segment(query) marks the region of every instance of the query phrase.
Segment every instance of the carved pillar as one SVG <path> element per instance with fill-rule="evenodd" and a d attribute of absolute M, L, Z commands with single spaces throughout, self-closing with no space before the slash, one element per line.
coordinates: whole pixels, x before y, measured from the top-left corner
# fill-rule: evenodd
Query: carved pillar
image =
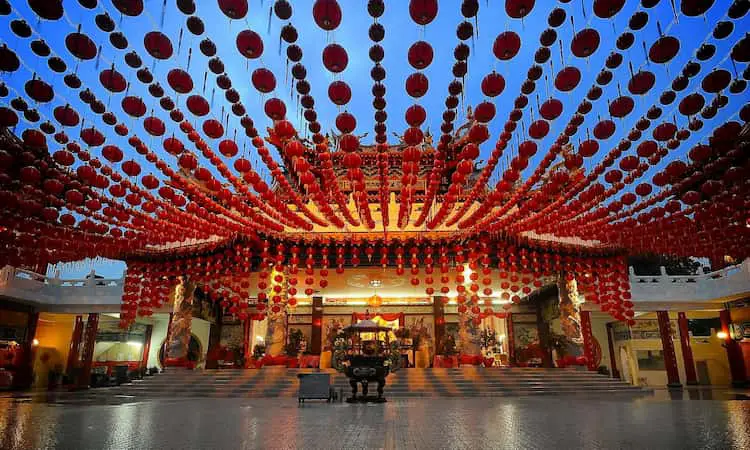
<path fill-rule="evenodd" d="M 563 333 L 574 342 L 579 344 L 583 343 L 580 306 L 576 280 L 568 274 L 563 274 L 558 281 L 560 319 L 560 323 Z"/>
<path fill-rule="evenodd" d="M 580 311 L 581 325 L 581 332 L 583 340 L 583 345 L 584 355 L 587 361 L 587 367 L 589 371 L 597 371 L 596 363 L 594 360 L 594 342 L 591 323 L 590 311 Z"/>
<path fill-rule="evenodd" d="M 611 323 L 607 323 L 606 326 L 608 344 L 609 350 L 611 370 L 613 378 L 621 378 L 620 373 L 617 366 L 617 359 L 614 345 L 612 336 L 613 328 Z"/>
<path fill-rule="evenodd" d="M 169 330 L 165 354 L 165 366 L 185 367 L 189 365 L 188 356 L 189 344 L 191 335 L 192 315 L 195 285 L 192 283 L 183 279 L 175 288 L 175 296 L 172 317 Z"/>
<path fill-rule="evenodd" d="M 745 365 L 742 350 L 738 342 L 733 339 L 731 329 L 731 316 L 729 310 L 720 310 L 721 329 L 727 336 L 722 344 L 726 348 L 727 352 L 732 380 L 732 385 L 736 387 L 743 387 L 747 385 L 747 379 Z"/>
<path fill-rule="evenodd" d="M 436 354 L 441 354 L 445 351 L 444 347 L 445 331 L 446 328 L 445 323 L 444 304 L 443 297 L 435 296 L 433 299 L 433 312 L 434 334 L 436 350 Z"/>
<path fill-rule="evenodd" d="M 80 350 L 83 334 L 83 321 L 81 315 L 76 315 L 75 322 L 73 333 L 72 333 L 66 367 L 66 375 L 71 376 L 78 364 L 80 356 Z"/>
<path fill-rule="evenodd" d="M 668 379 L 668 387 L 681 387 L 674 345 L 671 332 L 671 327 L 668 312 L 666 311 L 657 311 L 657 316 L 662 343 L 664 360 Z"/>
<path fill-rule="evenodd" d="M 323 334 L 322 330 L 323 314 L 323 298 L 319 296 L 312 297 L 311 337 L 310 350 L 311 354 L 320 355 L 322 348 Z"/>
<path fill-rule="evenodd" d="M 77 388 L 88 388 L 90 383 L 92 366 L 93 364 L 93 356 L 95 341 L 98 329 L 99 317 L 99 313 L 93 313 L 88 315 L 81 352 L 81 370 L 78 377 Z"/>
<path fill-rule="evenodd" d="M 508 312 L 506 318 L 506 323 L 508 346 L 508 351 L 509 361 L 511 365 L 515 365 L 516 363 L 515 347 L 514 332 L 512 316 L 512 312 Z"/>
<path fill-rule="evenodd" d="M 694 360 L 690 339 L 687 316 L 684 312 L 678 312 L 678 326 L 680 333 L 680 341 L 686 376 L 686 385 L 697 385 L 698 383 Z"/>

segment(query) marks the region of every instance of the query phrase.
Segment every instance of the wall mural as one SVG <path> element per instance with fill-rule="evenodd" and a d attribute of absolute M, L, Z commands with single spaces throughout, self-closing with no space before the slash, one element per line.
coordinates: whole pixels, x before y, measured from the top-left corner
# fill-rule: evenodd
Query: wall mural
<path fill-rule="evenodd" d="M 514 342 L 516 353 L 516 358 L 519 363 L 526 363 L 537 362 L 541 363 L 542 353 L 538 330 L 536 323 L 514 322 Z"/>

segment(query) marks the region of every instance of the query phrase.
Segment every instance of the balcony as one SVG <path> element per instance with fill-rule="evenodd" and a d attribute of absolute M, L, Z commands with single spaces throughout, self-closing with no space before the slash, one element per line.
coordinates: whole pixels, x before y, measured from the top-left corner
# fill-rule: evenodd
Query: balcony
<path fill-rule="evenodd" d="M 651 311 L 659 309 L 720 309 L 723 303 L 750 296 L 750 258 L 741 264 L 704 274 L 688 276 L 671 276 L 662 268 L 662 274 L 657 276 L 639 276 L 630 268 L 631 291 L 636 311 Z M 119 310 L 123 288 L 123 278 L 113 279 L 96 278 L 92 276 L 82 279 L 63 279 L 59 277 L 49 277 L 26 270 L 7 266 L 0 271 L 0 297 L 6 297 L 25 302 L 43 305 L 45 310 L 65 312 L 115 312 Z"/>
<path fill-rule="evenodd" d="M 124 281 L 122 278 L 116 279 L 108 279 L 91 277 L 83 279 L 62 279 L 58 277 L 49 277 L 23 269 L 6 266 L 0 272 L 0 297 L 8 297 L 16 300 L 43 305 L 45 310 L 64 312 L 119 312 Z"/>
<path fill-rule="evenodd" d="M 750 296 L 750 259 L 746 259 L 743 263 L 708 273 L 688 276 L 676 276 L 668 275 L 662 266 L 660 276 L 642 276 L 636 275 L 631 266 L 630 271 L 631 294 L 637 310 L 672 309 L 669 305 L 684 308 L 689 304 L 696 309 L 718 309 L 724 303 Z"/>

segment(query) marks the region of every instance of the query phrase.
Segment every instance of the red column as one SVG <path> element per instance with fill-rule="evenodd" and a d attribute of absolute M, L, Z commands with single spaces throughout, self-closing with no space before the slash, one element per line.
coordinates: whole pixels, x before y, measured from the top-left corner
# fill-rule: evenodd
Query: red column
<path fill-rule="evenodd" d="M 71 376 L 78 363 L 80 352 L 80 347 L 83 335 L 83 321 L 81 315 L 77 315 L 75 321 L 74 329 L 72 335 L 69 350 L 66 368 L 66 375 Z"/>
<path fill-rule="evenodd" d="M 315 296 L 312 300 L 311 332 L 310 339 L 311 341 L 309 350 L 311 354 L 318 355 L 321 353 L 323 346 L 323 331 L 322 327 L 323 317 L 323 298 L 319 296 Z"/>
<path fill-rule="evenodd" d="M 686 375 L 686 385 L 697 385 L 698 383 L 697 377 L 690 339 L 688 325 L 688 321 L 685 312 L 678 312 L 678 326 L 680 333 L 680 341 Z"/>
<path fill-rule="evenodd" d="M 21 358 L 19 367 L 13 381 L 14 387 L 19 388 L 26 389 L 31 387 L 33 382 L 34 348 L 33 342 L 35 338 L 39 316 L 39 312 L 32 312 L 28 314 L 27 325 L 24 344 L 21 347 Z"/>
<path fill-rule="evenodd" d="M 606 325 L 608 345 L 609 348 L 610 362 L 612 373 L 613 378 L 621 378 L 617 365 L 617 358 L 613 341 L 612 335 L 613 331 L 612 328 L 612 324 L 608 323 Z"/>
<path fill-rule="evenodd" d="M 145 334 L 144 338 L 145 340 L 144 344 L 142 348 L 142 355 L 140 367 L 141 370 L 147 369 L 148 362 L 148 358 L 150 351 L 151 341 L 153 330 L 153 325 L 147 325 Z"/>
<path fill-rule="evenodd" d="M 93 360 L 93 356 L 95 340 L 98 329 L 99 315 L 98 313 L 90 313 L 88 317 L 86 325 L 82 351 L 82 364 L 77 385 L 80 388 L 88 388 L 90 383 Z"/>
<path fill-rule="evenodd" d="M 508 353 L 509 361 L 511 365 L 515 365 L 516 363 L 513 326 L 512 317 L 512 313 L 508 311 L 506 318 L 507 339 L 508 345 Z"/>
<path fill-rule="evenodd" d="M 583 339 L 583 343 L 584 355 L 587 360 L 587 366 L 588 370 L 593 371 L 597 370 L 594 359 L 594 351 L 593 336 L 591 324 L 590 311 L 580 311 L 581 327 L 581 331 Z"/>
<path fill-rule="evenodd" d="M 245 363 L 245 368 L 247 368 L 253 353 L 252 348 L 253 339 L 252 338 L 252 319 L 248 319 L 243 322 L 243 355 Z"/>
<path fill-rule="evenodd" d="M 732 385 L 736 387 L 743 387 L 747 385 L 747 379 L 742 351 L 738 342 L 732 338 L 731 327 L 731 318 L 729 310 L 721 310 L 720 317 L 722 330 L 727 336 L 724 343 L 722 345 L 726 348 L 727 352 L 732 380 Z"/>
<path fill-rule="evenodd" d="M 445 322 L 444 304 L 443 297 L 439 296 L 435 296 L 433 299 L 433 319 L 436 354 L 444 354 L 445 332 L 446 327 Z"/>
<path fill-rule="evenodd" d="M 657 311 L 657 316 L 661 340 L 662 339 L 663 353 L 668 380 L 668 387 L 681 387 L 674 345 L 672 337 L 668 311 Z"/>

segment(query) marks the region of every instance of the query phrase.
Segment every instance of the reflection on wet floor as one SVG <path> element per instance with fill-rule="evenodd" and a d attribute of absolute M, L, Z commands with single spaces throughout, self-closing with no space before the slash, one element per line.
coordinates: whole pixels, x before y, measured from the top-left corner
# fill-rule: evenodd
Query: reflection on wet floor
<path fill-rule="evenodd" d="M 723 387 L 707 387 L 690 386 L 679 389 L 667 389 L 669 388 L 654 389 L 653 395 L 643 397 L 644 399 L 661 400 L 718 400 L 722 401 L 731 400 L 750 400 L 750 389 L 735 389 Z"/>
<path fill-rule="evenodd" d="M 114 394 L 106 388 L 77 391 L 32 392 L 6 392 L 0 393 L 0 401 L 5 398 L 9 399 L 15 403 L 36 403 L 84 405 L 117 405 L 152 401 L 157 399 L 130 395 Z M 750 389 L 703 386 L 687 386 L 679 389 L 653 388 L 652 393 L 636 396 L 609 397 L 606 399 L 628 401 L 635 399 L 644 401 L 681 400 L 716 400 L 720 401 L 737 400 L 750 400 Z M 569 397 L 597 399 L 597 395 L 572 394 L 570 395 L 554 395 L 540 396 L 544 398 L 548 397 L 563 398 Z M 176 401 L 190 399 L 190 397 L 170 399 Z M 538 398 L 537 396 L 519 398 Z"/>
<path fill-rule="evenodd" d="M 584 448 L 750 448 L 750 402 L 717 400 L 718 396 L 738 396 L 725 389 L 689 389 L 682 393 L 681 400 L 701 399 L 705 401 L 685 401 L 659 400 L 658 396 L 633 398 L 594 398 L 578 396 L 543 396 L 532 397 L 396 399 L 385 404 L 369 405 L 314 403 L 298 406 L 294 398 L 220 399 L 132 399 L 86 395 L 82 393 L 46 395 L 23 395 L 0 398 L 0 449 L 7 450 L 38 448 L 107 449 L 279 448 L 449 448 L 453 449 Z"/>

